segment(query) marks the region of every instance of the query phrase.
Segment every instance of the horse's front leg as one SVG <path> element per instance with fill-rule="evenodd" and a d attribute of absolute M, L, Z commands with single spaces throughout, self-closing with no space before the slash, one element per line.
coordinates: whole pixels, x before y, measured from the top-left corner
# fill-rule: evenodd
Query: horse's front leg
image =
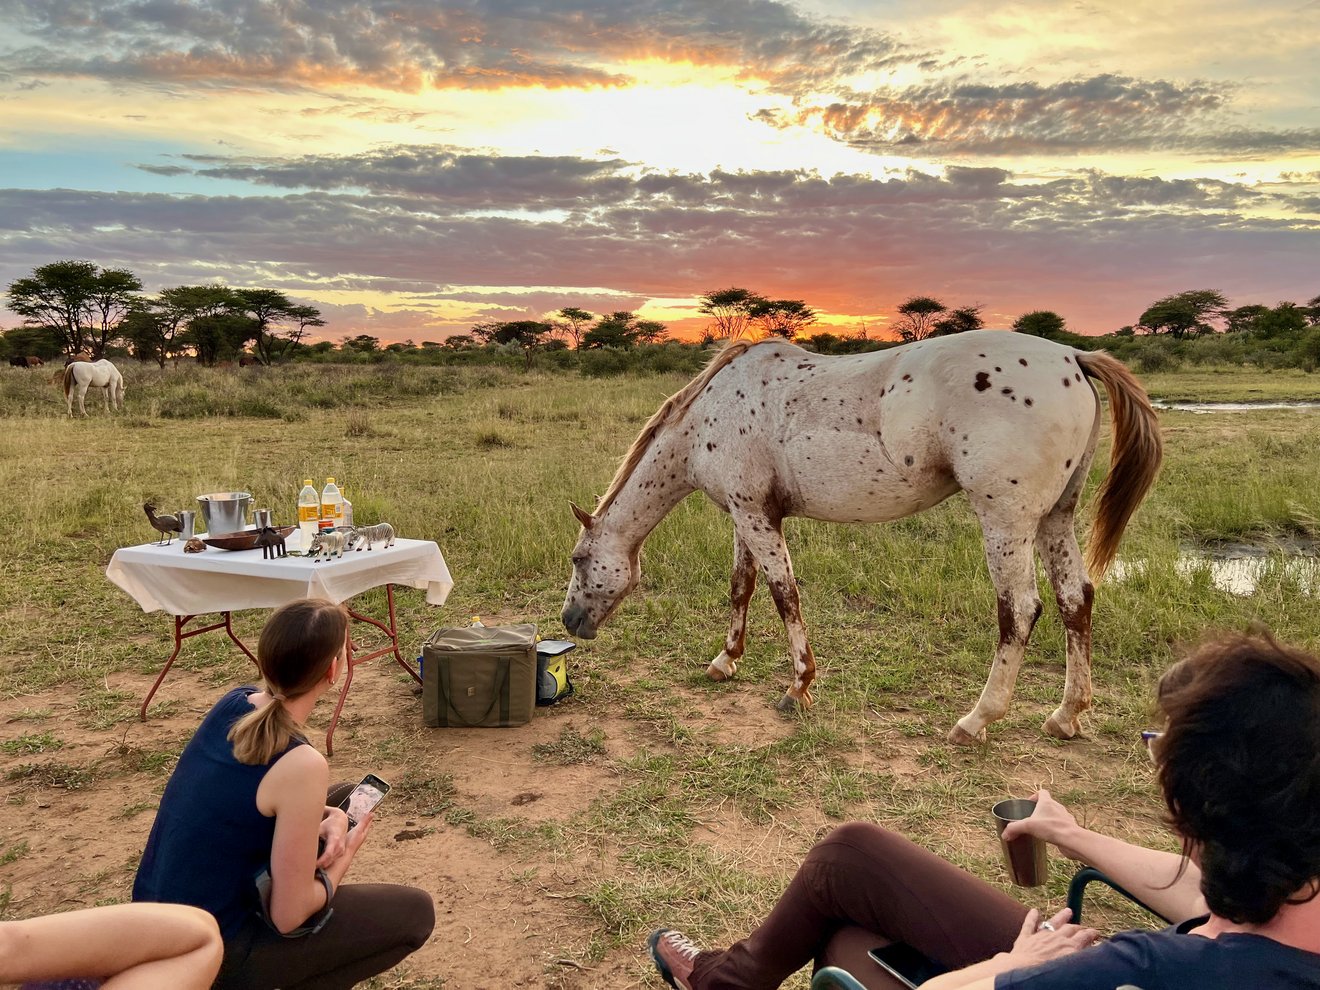
<path fill-rule="evenodd" d="M 1029 525 L 1002 524 L 979 513 L 984 531 L 986 556 L 992 580 L 997 593 L 999 638 L 990 674 L 975 708 L 961 719 L 948 735 L 948 742 L 969 746 L 986 739 L 986 726 L 1004 716 L 1007 712 L 1028 640 L 1042 609 L 1037 587 L 1032 546 L 1036 520 Z"/>
<path fill-rule="evenodd" d="M 739 535 L 755 559 L 766 580 L 787 634 L 794 672 L 793 682 L 777 707 L 784 712 L 811 706 L 812 698 L 809 690 L 815 676 L 815 659 L 807 638 L 805 623 L 801 614 L 799 593 L 779 521 L 762 516 L 735 516 L 735 526 Z"/>
<path fill-rule="evenodd" d="M 740 537 L 735 526 L 733 565 L 730 596 L 730 624 L 723 651 L 712 661 L 707 670 L 707 676 L 716 681 L 723 681 L 735 675 L 737 668 L 737 662 L 744 654 L 746 625 L 749 603 L 754 591 L 756 582 L 756 561 L 747 545 Z"/>

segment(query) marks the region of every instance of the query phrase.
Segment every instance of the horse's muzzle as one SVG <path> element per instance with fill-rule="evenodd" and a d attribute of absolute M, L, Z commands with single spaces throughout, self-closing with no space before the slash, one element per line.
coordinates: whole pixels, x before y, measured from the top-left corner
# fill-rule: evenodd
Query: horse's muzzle
<path fill-rule="evenodd" d="M 565 606 L 561 614 L 561 620 L 571 635 L 583 639 L 595 639 L 597 632 L 596 627 L 589 619 L 585 610 L 579 606 Z"/>

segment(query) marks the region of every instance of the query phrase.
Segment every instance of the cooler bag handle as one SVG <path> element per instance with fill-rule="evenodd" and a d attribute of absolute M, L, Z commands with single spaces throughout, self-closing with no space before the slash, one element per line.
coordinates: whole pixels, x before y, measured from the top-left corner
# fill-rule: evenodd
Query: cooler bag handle
<path fill-rule="evenodd" d="M 508 724 L 510 711 L 509 683 L 510 660 L 508 656 L 502 656 L 498 659 L 500 675 L 496 695 L 483 715 L 474 721 L 466 720 L 455 705 L 450 680 L 450 665 L 446 663 L 440 664 L 440 673 L 447 711 L 441 713 L 442 725 L 450 725 L 449 714 L 451 710 L 455 716 L 455 721 L 466 727 L 480 727 L 489 718 L 497 703 L 500 707 L 500 720 L 502 724 Z"/>

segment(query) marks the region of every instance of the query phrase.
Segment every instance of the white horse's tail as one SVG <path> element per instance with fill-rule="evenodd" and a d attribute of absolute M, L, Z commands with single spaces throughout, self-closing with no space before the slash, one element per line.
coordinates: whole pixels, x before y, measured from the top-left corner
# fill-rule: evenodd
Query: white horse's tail
<path fill-rule="evenodd" d="M 1152 485 L 1162 463 L 1162 440 L 1157 416 L 1143 387 L 1121 362 L 1104 352 L 1073 351 L 1074 358 L 1085 374 L 1103 384 L 1108 394 L 1112 424 L 1110 469 L 1099 491 L 1098 506 L 1088 541 L 1085 563 L 1094 581 L 1100 581 L 1115 555 L 1126 525 Z"/>
<path fill-rule="evenodd" d="M 65 366 L 63 373 L 63 390 L 67 400 L 69 398 L 73 383 L 73 366 L 70 364 Z"/>

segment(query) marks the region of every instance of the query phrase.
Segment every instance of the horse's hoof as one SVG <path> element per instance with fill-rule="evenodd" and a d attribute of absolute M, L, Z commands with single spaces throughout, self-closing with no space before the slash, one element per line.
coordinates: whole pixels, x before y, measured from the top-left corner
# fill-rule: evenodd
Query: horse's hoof
<path fill-rule="evenodd" d="M 1056 713 L 1047 718 L 1043 725 L 1043 731 L 1050 736 L 1063 740 L 1069 740 L 1078 736 L 1081 731 L 1080 721 L 1076 718 L 1066 721 L 1061 720 Z"/>
<path fill-rule="evenodd" d="M 954 745 L 965 746 L 972 746 L 984 744 L 987 738 L 986 730 L 984 728 L 974 735 L 968 732 L 959 725 L 955 725 L 946 737 L 948 742 Z"/>
<path fill-rule="evenodd" d="M 806 711 L 812 705 L 812 699 L 809 692 L 804 692 L 803 697 L 795 697 L 790 693 L 786 693 L 776 706 L 778 711 L 785 714 L 789 714 Z"/>
<path fill-rule="evenodd" d="M 731 678 L 736 674 L 737 662 L 724 651 L 709 664 L 706 673 L 710 679 L 717 682 L 722 682 Z"/>

